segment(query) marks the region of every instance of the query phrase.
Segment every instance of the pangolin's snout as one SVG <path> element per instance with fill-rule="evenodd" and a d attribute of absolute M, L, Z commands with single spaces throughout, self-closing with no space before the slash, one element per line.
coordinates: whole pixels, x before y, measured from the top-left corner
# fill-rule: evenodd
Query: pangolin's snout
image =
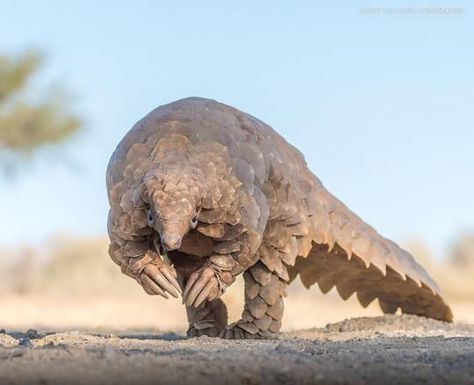
<path fill-rule="evenodd" d="M 161 243 L 164 248 L 168 251 L 179 249 L 181 245 L 182 237 L 177 234 L 163 234 L 161 237 Z"/>

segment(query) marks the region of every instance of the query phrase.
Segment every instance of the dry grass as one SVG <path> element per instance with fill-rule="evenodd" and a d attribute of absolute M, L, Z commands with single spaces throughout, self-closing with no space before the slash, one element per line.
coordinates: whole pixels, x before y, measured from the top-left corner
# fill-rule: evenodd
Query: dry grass
<path fill-rule="evenodd" d="M 128 329 L 185 331 L 186 319 L 184 309 L 179 300 L 166 300 L 146 295 L 136 282 L 121 274 L 119 269 L 107 256 L 107 240 L 103 237 L 92 238 L 66 238 L 49 244 L 42 249 L 4 250 L 0 252 L 0 286 L 0 293 L 2 297 L 2 310 L 0 314 L 0 328 L 15 329 L 35 328 L 61 330 L 72 329 L 119 330 Z M 316 287 L 308 291 L 299 282 L 295 282 L 290 288 L 285 304 L 286 309 L 283 329 L 288 330 L 320 326 L 352 317 L 381 315 L 376 301 L 365 310 L 361 307 L 353 295 L 348 301 L 341 300 L 334 290 L 323 296 Z M 457 320 L 474 323 L 474 268 L 452 264 L 437 264 L 419 252 L 418 258 L 440 284 Z M 225 300 L 229 307 L 230 319 L 238 319 L 243 303 L 243 286 L 241 280 L 236 282 L 225 295 Z"/>

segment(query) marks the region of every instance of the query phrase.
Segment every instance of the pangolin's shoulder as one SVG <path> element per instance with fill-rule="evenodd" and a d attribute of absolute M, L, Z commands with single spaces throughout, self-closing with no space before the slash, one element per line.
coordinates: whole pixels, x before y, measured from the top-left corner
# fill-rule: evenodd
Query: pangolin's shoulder
<path fill-rule="evenodd" d="M 283 175 L 297 175 L 306 170 L 306 164 L 301 153 L 268 125 L 249 114 L 227 105 L 210 99 L 195 97 L 189 97 L 156 108 L 134 125 L 121 141 L 114 152 L 110 160 L 107 171 L 107 185 L 111 187 L 120 181 L 128 164 L 138 156 L 145 157 L 151 153 L 161 138 L 173 134 L 183 135 L 193 144 L 212 142 L 220 143 L 227 148 L 237 168 L 251 168 L 257 180 L 257 184 L 263 183 L 271 169 L 276 170 Z"/>

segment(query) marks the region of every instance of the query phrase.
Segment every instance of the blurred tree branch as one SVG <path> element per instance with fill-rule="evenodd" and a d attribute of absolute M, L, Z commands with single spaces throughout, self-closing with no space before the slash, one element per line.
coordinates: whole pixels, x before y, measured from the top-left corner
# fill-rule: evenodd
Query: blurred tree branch
<path fill-rule="evenodd" d="M 81 128 L 81 122 L 79 117 L 69 111 L 63 97 L 54 94 L 43 98 L 38 102 L 31 101 L 26 95 L 32 78 L 40 68 L 43 62 L 43 56 L 37 52 L 27 51 L 15 57 L 0 54 L 0 153 L 4 153 L 16 155 L 28 155 L 41 146 L 58 144 L 64 141 Z"/>

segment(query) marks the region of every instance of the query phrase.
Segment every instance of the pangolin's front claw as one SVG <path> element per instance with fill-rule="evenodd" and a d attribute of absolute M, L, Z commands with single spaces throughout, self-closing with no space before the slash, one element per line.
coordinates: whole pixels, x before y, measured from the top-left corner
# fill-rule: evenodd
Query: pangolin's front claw
<path fill-rule="evenodd" d="M 173 297 L 178 298 L 180 293 L 182 292 L 179 284 L 177 280 L 176 273 L 174 269 L 163 261 L 158 262 L 154 261 L 154 263 L 150 263 L 146 265 L 140 275 L 140 280 L 143 287 L 146 292 L 151 295 L 156 294 L 163 296 L 164 298 L 168 298 L 167 292 L 173 296 Z"/>
<path fill-rule="evenodd" d="M 212 300 L 217 298 L 220 294 L 219 284 L 214 270 L 210 267 L 206 267 L 192 274 L 187 281 L 185 289 L 183 293 L 183 303 L 187 306 L 198 307 L 206 300 Z"/>

